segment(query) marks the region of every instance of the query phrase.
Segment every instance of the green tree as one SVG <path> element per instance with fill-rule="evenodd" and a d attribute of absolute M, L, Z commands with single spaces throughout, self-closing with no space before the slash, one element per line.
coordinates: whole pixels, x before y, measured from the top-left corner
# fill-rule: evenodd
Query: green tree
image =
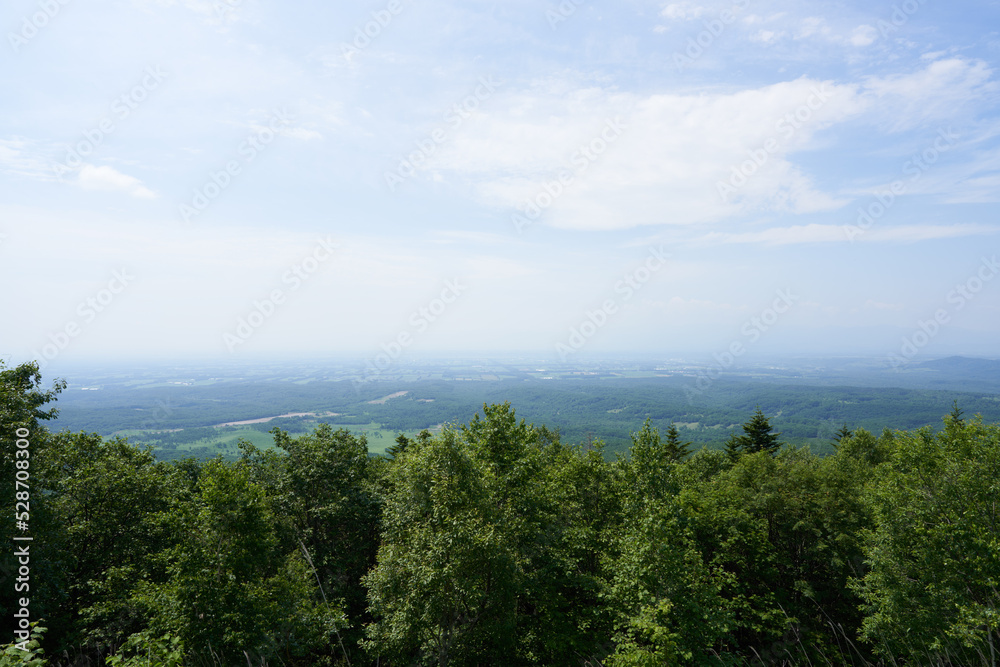
<path fill-rule="evenodd" d="M 763 451 L 773 455 L 783 446 L 779 439 L 781 434 L 772 432 L 773 428 L 770 424 L 768 419 L 758 407 L 752 417 L 742 425 L 743 435 L 732 435 L 726 445 L 726 451 L 730 454 L 730 458 L 735 459 L 741 452 L 752 453 Z"/>
<path fill-rule="evenodd" d="M 672 421 L 667 430 L 666 435 L 665 447 L 671 460 L 678 462 L 682 461 L 690 455 L 690 448 L 692 444 L 690 441 L 681 441 L 679 432 L 675 424 Z"/>
<path fill-rule="evenodd" d="M 30 431 L 37 430 L 39 420 L 51 420 L 59 414 L 55 408 L 41 410 L 44 405 L 55 400 L 57 396 L 66 386 L 66 382 L 61 380 L 54 382 L 50 390 L 41 390 L 41 374 L 37 363 L 33 362 L 22 364 L 14 368 L 7 368 L 0 359 L 0 433 L 4 443 L 13 446 L 14 432 L 17 428 L 26 428 Z M 5 456 L 10 453 L 4 449 Z"/>
<path fill-rule="evenodd" d="M 304 549 L 316 570 L 324 594 L 330 598 L 344 600 L 346 611 L 357 629 L 346 638 L 351 647 L 362 638 L 361 630 L 366 614 L 366 593 L 361 579 L 374 564 L 378 543 L 380 504 L 370 481 L 372 461 L 368 455 L 367 441 L 364 435 L 356 436 L 345 429 L 334 430 L 329 424 L 321 424 L 310 434 L 294 439 L 278 429 L 271 430 L 278 448 L 287 454 L 275 459 L 279 472 L 272 493 L 278 511 L 291 530 L 289 542 Z"/>
<path fill-rule="evenodd" d="M 774 456 L 762 451 L 742 457 L 736 465 L 718 478 L 719 490 L 729 494 L 742 508 L 743 521 L 748 521 L 760 539 L 750 557 L 724 549 L 717 554 L 737 567 L 725 567 L 735 575 L 734 603 L 739 610 L 736 636 L 746 658 L 750 646 L 767 661 L 778 661 L 790 651 L 797 656 L 796 662 L 818 663 L 837 653 L 841 634 L 852 636 L 860 625 L 859 598 L 846 588 L 848 580 L 863 573 L 863 557 L 858 536 L 869 523 L 869 515 L 863 501 L 864 476 L 858 473 L 857 464 L 832 457 L 820 458 L 803 449 L 787 449 Z"/>
<path fill-rule="evenodd" d="M 651 420 L 647 418 L 639 431 L 630 434 L 632 443 L 627 464 L 622 465 L 623 471 L 628 481 L 627 485 L 632 486 L 636 498 L 644 499 L 662 498 L 664 494 L 673 493 L 673 470 L 677 462 L 676 449 L 669 444 L 663 442 L 658 429 L 652 426 Z"/>
<path fill-rule="evenodd" d="M 841 441 L 838 450 L 838 457 L 848 458 L 863 464 L 863 470 L 872 471 L 879 465 L 888 459 L 895 445 L 895 434 L 886 428 L 880 436 L 875 436 L 863 428 L 859 428 L 849 437 Z"/>
<path fill-rule="evenodd" d="M 612 634 L 612 619 L 602 594 L 609 575 L 607 557 L 612 551 L 621 523 L 621 498 L 612 466 L 604 459 L 604 444 L 598 440 L 588 448 L 583 445 L 568 446 L 552 439 L 552 433 L 540 427 L 539 436 L 548 443 L 542 449 L 540 472 L 533 485 L 531 500 L 539 507 L 537 524 L 522 550 L 525 555 L 525 582 L 520 593 L 518 619 L 519 658 L 526 663 L 573 666 L 588 662 L 595 664 L 606 655 Z"/>
<path fill-rule="evenodd" d="M 403 433 L 399 433 L 395 440 L 395 444 L 386 449 L 386 453 L 394 459 L 398 458 L 398 456 L 404 452 L 410 444 L 411 441 Z"/>
<path fill-rule="evenodd" d="M 604 653 L 610 626 L 599 601 L 603 569 L 599 556 L 610 537 L 609 525 L 618 519 L 609 468 L 604 460 L 600 443 L 588 449 L 562 445 L 557 433 L 520 422 L 508 403 L 486 406 L 465 427 L 446 429 L 441 436 L 408 451 L 391 466 L 378 565 L 367 578 L 375 622 L 368 627 L 370 652 L 383 658 L 439 664 L 526 663 L 570 665 Z"/>
<path fill-rule="evenodd" d="M 376 566 L 365 578 L 374 620 L 367 628 L 369 653 L 397 662 L 445 665 L 497 659 L 513 652 L 519 568 L 515 539 L 508 535 L 502 517 L 505 513 L 490 497 L 487 478 L 496 473 L 495 465 L 514 465 L 513 449 L 494 437 L 483 443 L 495 453 L 495 462 L 479 461 L 458 431 L 447 427 L 440 436 L 402 457 L 388 472 L 392 480 L 383 518 L 383 535 Z"/>
<path fill-rule="evenodd" d="M 735 463 L 743 452 L 744 448 L 741 438 L 734 433 L 731 433 L 724 444 L 724 450 L 730 462 Z"/>
<path fill-rule="evenodd" d="M 618 645 L 613 664 L 716 664 L 716 654 L 735 662 L 763 660 L 765 664 L 791 658 L 806 665 L 839 653 L 837 636 L 859 627 L 858 598 L 845 587 L 848 579 L 863 572 L 858 536 L 868 517 L 863 500 L 864 464 L 850 457 L 821 459 L 801 450 L 785 450 L 776 455 L 741 452 L 734 464 L 724 452 L 702 450 L 671 470 L 658 497 L 641 498 L 642 484 L 628 483 L 634 494 L 624 505 L 625 522 L 610 570 L 614 575 L 610 598 L 615 606 Z"/>
<path fill-rule="evenodd" d="M 758 407 L 749 421 L 743 425 L 744 435 L 742 441 L 747 452 L 758 452 L 762 451 L 773 455 L 781 448 L 780 433 L 772 433 L 773 429 L 768 419 Z"/>
<path fill-rule="evenodd" d="M 179 637 L 186 652 L 196 660 L 199 653 L 205 660 L 211 653 L 228 665 L 246 661 L 247 655 L 256 660 L 281 655 L 292 660 L 301 659 L 332 644 L 337 630 L 345 624 L 343 612 L 337 606 L 320 601 L 313 572 L 296 546 L 280 543 L 272 505 L 263 487 L 254 481 L 251 468 L 246 462 L 228 463 L 216 458 L 205 463 L 197 482 L 197 497 L 190 503 L 180 504 L 169 517 L 182 539 L 159 556 L 170 576 L 166 582 L 138 581 L 132 600 L 148 617 L 151 636 L 159 637 L 169 635 Z"/>
<path fill-rule="evenodd" d="M 44 512 L 35 516 L 44 523 L 45 538 L 36 542 L 42 557 L 38 562 L 52 569 L 42 580 L 45 594 L 39 601 L 52 629 L 51 638 L 63 648 L 83 642 L 114 644 L 145 627 L 145 620 L 128 599 L 136 580 L 163 580 L 166 572 L 155 561 L 155 555 L 172 545 L 176 536 L 163 517 L 182 493 L 167 464 L 157 463 L 150 448 L 141 449 L 118 437 L 107 442 L 97 434 L 63 432 L 52 437 L 52 443 L 37 459 L 38 484 L 45 490 L 39 499 L 44 501 Z"/>
<path fill-rule="evenodd" d="M 624 523 L 615 541 L 608 569 L 609 579 L 605 596 L 613 607 L 616 650 L 606 663 L 614 666 L 637 665 L 698 664 L 709 661 L 713 651 L 722 645 L 733 619 L 733 610 L 721 596 L 728 576 L 722 569 L 707 562 L 696 541 L 697 532 L 693 530 L 697 515 L 680 494 L 682 475 L 676 466 L 656 473 L 654 478 L 662 490 L 654 495 L 645 495 L 654 485 L 641 479 L 650 470 L 641 468 L 625 474 L 626 485 L 633 488 L 633 493 L 626 496 L 623 509 Z M 641 478 L 632 484 L 633 476 Z"/>
<path fill-rule="evenodd" d="M 56 408 L 43 409 L 67 386 L 64 381 L 56 381 L 49 390 L 42 389 L 42 377 L 37 363 L 31 362 L 9 368 L 0 359 L 0 489 L 4 510 L 0 516 L 0 526 L 6 544 L 11 544 L 10 539 L 15 533 L 15 511 L 23 515 L 27 506 L 29 534 L 38 538 L 41 544 L 47 533 L 44 488 L 38 481 L 38 460 L 49 447 L 50 434 L 40 423 L 56 418 Z M 18 569 L 18 563 L 12 548 L 5 548 L 0 555 L 0 579 L 7 581 L 0 589 L 0 629 L 6 637 L 12 637 L 14 628 L 13 614 L 19 595 L 12 583 Z M 36 584 L 45 581 L 48 565 L 36 557 L 32 564 Z M 38 597 L 32 597 L 35 615 L 45 608 Z M 21 492 L 24 504 L 15 508 L 16 492 Z M 20 473 L 21 479 L 15 478 L 15 473 Z"/>
<path fill-rule="evenodd" d="M 959 426 L 963 425 L 963 411 L 959 408 L 958 404 L 957 399 L 953 401 L 953 405 L 952 409 L 949 414 L 952 423 Z"/>
<path fill-rule="evenodd" d="M 835 448 L 839 447 L 845 440 L 852 437 L 853 433 L 848 427 L 845 422 L 836 432 L 833 439 L 832 444 Z"/>
<path fill-rule="evenodd" d="M 945 430 L 935 435 L 930 428 L 896 434 L 887 460 L 876 469 L 869 499 L 874 515 L 874 528 L 864 535 L 864 549 L 871 570 L 855 585 L 867 604 L 863 635 L 890 660 L 900 659 L 922 664 L 996 664 L 1000 650 L 1000 608 L 997 589 L 1000 574 L 1000 521 L 997 499 L 1000 494 L 1000 426 L 983 424 L 979 417 L 960 426 L 948 415 Z"/>

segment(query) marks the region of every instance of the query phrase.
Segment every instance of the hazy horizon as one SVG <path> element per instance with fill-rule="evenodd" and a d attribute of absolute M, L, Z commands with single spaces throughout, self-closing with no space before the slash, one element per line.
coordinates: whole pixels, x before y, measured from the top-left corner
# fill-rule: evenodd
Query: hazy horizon
<path fill-rule="evenodd" d="M 662 353 L 637 351 L 600 354 L 583 352 L 564 361 L 558 355 L 542 350 L 533 352 L 473 351 L 455 354 L 416 353 L 401 357 L 385 368 L 374 367 L 375 355 L 361 353 L 334 355 L 272 354 L 206 357 L 190 356 L 185 357 L 125 356 L 62 358 L 40 365 L 43 379 L 48 380 L 147 372 L 165 377 L 171 373 L 208 372 L 236 373 L 261 370 L 294 372 L 307 367 L 314 373 L 330 370 L 344 372 L 360 371 L 367 380 L 392 380 L 407 374 L 409 370 L 447 367 L 464 368 L 499 366 L 560 370 L 623 369 L 632 366 L 661 369 L 676 373 L 681 369 L 709 368 L 720 375 L 770 367 L 792 371 L 818 368 L 855 370 L 874 373 L 917 369 L 943 361 L 969 360 L 987 362 L 1000 362 L 1000 356 L 955 354 L 951 355 L 927 355 L 897 366 L 884 356 L 859 354 L 761 353 L 732 357 L 723 352 L 667 355 Z M 32 360 L 0 357 L 0 361 L 8 367 Z"/>

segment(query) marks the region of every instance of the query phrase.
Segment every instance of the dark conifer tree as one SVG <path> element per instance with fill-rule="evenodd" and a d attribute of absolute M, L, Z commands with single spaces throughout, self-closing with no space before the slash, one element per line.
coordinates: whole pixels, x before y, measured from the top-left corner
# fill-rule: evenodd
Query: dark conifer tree
<path fill-rule="evenodd" d="M 731 462 L 735 462 L 744 451 L 744 447 L 740 437 L 733 433 L 731 433 L 725 444 L 725 450 Z"/>
<path fill-rule="evenodd" d="M 955 424 L 959 426 L 963 425 L 963 411 L 958 406 L 957 399 L 953 401 L 953 407 L 949 415 L 949 416 Z"/>
<path fill-rule="evenodd" d="M 690 441 L 682 442 L 676 425 L 671 422 L 666 432 L 665 448 L 670 458 L 676 462 L 681 462 L 690 455 L 690 447 L 692 443 Z"/>
<path fill-rule="evenodd" d="M 848 428 L 845 422 L 836 432 L 833 439 L 832 444 L 836 449 L 844 440 L 853 436 L 853 432 Z"/>
<path fill-rule="evenodd" d="M 753 416 L 742 427 L 745 435 L 734 437 L 736 441 L 732 446 L 727 441 L 727 452 L 733 446 L 750 453 L 764 451 L 773 455 L 779 450 L 782 444 L 779 440 L 780 433 L 772 433 L 772 428 L 767 417 L 761 411 L 758 406 Z"/>
<path fill-rule="evenodd" d="M 411 442 L 403 433 L 399 433 L 395 440 L 396 444 L 391 446 L 386 449 L 386 453 L 395 459 L 407 449 Z"/>

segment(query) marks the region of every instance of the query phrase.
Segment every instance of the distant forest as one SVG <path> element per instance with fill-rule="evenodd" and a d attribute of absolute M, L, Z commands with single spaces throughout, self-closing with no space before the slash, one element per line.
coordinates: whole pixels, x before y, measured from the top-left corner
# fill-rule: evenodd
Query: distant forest
<path fill-rule="evenodd" d="M 465 381 L 426 380 L 403 382 L 233 382 L 209 386 L 133 388 L 116 386 L 64 394 L 56 427 L 110 435 L 124 431 L 138 442 L 152 444 L 162 458 L 195 455 L 233 454 L 235 437 L 227 437 L 231 446 L 225 451 L 212 443 L 226 439 L 228 433 L 210 428 L 216 424 L 299 412 L 338 413 L 334 418 L 287 418 L 246 427 L 267 434 L 275 425 L 293 434 L 306 434 L 323 422 L 357 432 L 360 426 L 373 424 L 388 434 L 413 434 L 445 424 L 462 424 L 483 405 L 509 401 L 528 422 L 559 430 L 563 440 L 576 443 L 602 441 L 610 457 L 631 447 L 629 432 L 648 418 L 663 431 L 675 422 L 685 437 L 699 447 L 721 448 L 730 435 L 760 406 L 789 445 L 808 446 L 815 453 L 832 453 L 831 440 L 842 425 L 879 432 L 885 428 L 909 429 L 938 424 L 956 398 L 969 414 L 982 414 L 987 422 L 1000 422 L 1000 397 L 997 393 L 881 387 L 817 386 L 786 383 L 720 379 L 699 394 L 691 394 L 692 379 L 679 377 L 644 378 Z M 398 391 L 406 394 L 380 403 L 373 402 Z"/>
<path fill-rule="evenodd" d="M 873 432 L 840 427 L 827 457 L 787 444 L 763 409 L 750 412 L 719 450 L 695 447 L 678 428 L 658 429 L 650 417 L 633 423 L 626 453 L 608 457 L 600 440 L 582 444 L 519 418 L 510 403 L 485 404 L 466 422 L 398 438 L 384 456 L 370 456 L 365 438 L 324 423 L 299 438 L 274 428 L 272 450 L 243 442 L 237 459 L 158 461 L 150 448 L 91 433 L 47 430 L 62 384 L 44 390 L 35 364 L 0 369 L 0 431 L 3 496 L 15 511 L 2 515 L 9 545 L 0 559 L 3 634 L 15 640 L 3 649 L 0 665 L 582 665 L 996 665 L 1000 646 L 1000 514 L 1000 427 L 968 414 L 955 401 L 937 429 Z"/>

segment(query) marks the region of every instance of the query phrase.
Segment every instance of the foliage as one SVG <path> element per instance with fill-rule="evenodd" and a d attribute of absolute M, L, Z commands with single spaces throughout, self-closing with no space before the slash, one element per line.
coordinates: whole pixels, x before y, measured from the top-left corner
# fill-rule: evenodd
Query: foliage
<path fill-rule="evenodd" d="M 946 418 L 946 429 L 935 436 L 928 428 L 895 436 L 886 462 L 878 468 L 868 497 L 874 513 L 874 527 L 863 533 L 865 550 L 872 569 L 855 585 L 867 604 L 862 634 L 886 656 L 902 655 L 916 662 L 943 662 L 947 664 L 975 664 L 989 655 L 994 664 L 1000 643 L 1000 605 L 997 587 L 1000 580 L 1000 516 L 997 509 L 1000 486 L 1000 428 L 952 415 Z"/>
<path fill-rule="evenodd" d="M 104 440 L 95 434 L 60 433 L 52 437 L 52 443 L 37 458 L 37 483 L 47 490 L 43 497 L 46 513 L 35 519 L 44 537 L 34 542 L 43 557 L 41 562 L 52 566 L 41 581 L 52 590 L 42 610 L 58 627 L 65 628 L 75 616 L 77 631 L 56 636 L 62 647 L 82 641 L 116 643 L 142 626 L 127 598 L 134 579 L 163 577 L 162 571 L 150 567 L 150 559 L 172 542 L 171 528 L 163 524 L 163 516 L 179 492 L 166 465 L 157 463 L 149 449 L 140 449 L 122 439 Z"/>
<path fill-rule="evenodd" d="M 0 667 L 46 667 L 50 663 L 44 656 L 45 652 L 41 645 L 47 628 L 41 626 L 36 622 L 31 622 L 30 627 L 30 633 L 28 641 L 23 644 L 23 650 L 21 644 L 15 643 L 0 645 Z"/>
<path fill-rule="evenodd" d="M 485 477 L 490 471 L 474 457 L 457 432 L 449 428 L 438 438 L 405 453 L 391 470 L 392 491 L 386 502 L 383 535 L 376 568 L 365 578 L 373 614 L 378 620 L 368 627 L 368 649 L 407 664 L 415 658 L 423 663 L 445 665 L 453 661 L 469 660 L 512 645 L 517 580 L 520 574 L 517 556 L 504 526 L 498 521 L 501 510 L 491 503 Z"/>
<path fill-rule="evenodd" d="M 466 423 L 399 437 L 389 457 L 370 456 L 366 437 L 323 423 L 303 436 L 272 428 L 273 449 L 242 442 L 239 459 L 158 461 L 151 448 L 91 433 L 49 433 L 43 425 L 60 385 L 43 392 L 36 366 L 0 369 L 0 418 L 5 466 L 19 461 L 9 434 L 18 427 L 31 429 L 31 615 L 47 618 L 49 655 L 76 646 L 118 666 L 201 664 L 368 665 L 585 665 L 894 664 L 984 665 L 994 663 L 1000 642 L 997 585 L 1000 578 L 1000 538 L 995 498 L 1000 497 L 1000 427 L 964 417 L 956 402 L 940 430 L 882 431 L 842 427 L 829 457 L 784 445 L 764 413 L 725 409 L 729 427 L 744 422 L 724 451 L 703 448 L 692 453 L 679 428 L 649 400 L 637 396 L 629 451 L 612 462 L 601 439 L 573 444 L 566 432 L 526 423 L 507 402 L 487 404 Z M 0 664 L 46 664 L 41 628 L 35 628 L 26 663 L 18 650 L 4 646 Z M 604 404 L 580 392 L 563 398 L 581 409 Z M 386 396 L 383 386 L 357 399 Z"/>
<path fill-rule="evenodd" d="M 353 649 L 360 639 L 363 622 L 367 620 L 366 593 L 360 579 L 375 564 L 381 509 L 376 490 L 371 480 L 373 472 L 364 436 L 356 437 L 345 429 L 334 430 L 330 425 L 321 425 L 311 434 L 295 439 L 277 429 L 272 431 L 277 447 L 286 455 L 271 453 L 264 455 L 251 447 L 244 448 L 248 457 L 256 461 L 254 469 L 273 497 L 276 510 L 284 525 L 279 538 L 298 547 L 312 568 L 323 599 L 342 600 L 344 611 L 354 622 L 355 629 L 347 634 L 347 645 Z"/>
<path fill-rule="evenodd" d="M 726 451 L 734 461 L 741 452 L 752 453 L 765 452 L 773 455 L 779 450 L 782 444 L 779 439 L 781 433 L 772 433 L 773 429 L 768 419 L 758 407 L 752 417 L 742 425 L 743 435 L 731 436 L 726 445 Z"/>
<path fill-rule="evenodd" d="M 683 500 L 675 496 L 654 503 L 643 512 L 626 519 L 626 527 L 617 546 L 619 554 L 611 569 L 614 573 L 607 595 L 616 610 L 616 653 L 610 658 L 610 664 L 621 665 L 646 664 L 699 664 L 708 660 L 711 650 L 725 640 L 734 621 L 732 606 L 721 596 L 728 576 L 722 569 L 706 562 L 698 547 Z"/>
<path fill-rule="evenodd" d="M 182 642 L 179 636 L 167 634 L 161 637 L 154 637 L 147 630 L 130 636 L 117 654 L 107 657 L 106 664 L 110 667 L 184 667 L 184 651 Z"/>
<path fill-rule="evenodd" d="M 682 441 L 680 434 L 676 425 L 672 421 L 667 430 L 665 443 L 671 459 L 678 462 L 682 461 L 691 455 L 691 441 Z"/>
<path fill-rule="evenodd" d="M 609 652 L 613 618 L 602 597 L 608 575 L 606 558 L 614 551 L 614 542 L 622 518 L 620 486 L 613 468 L 605 461 L 602 442 L 598 441 L 590 447 L 563 445 L 557 436 L 540 427 L 538 431 L 542 447 L 535 487 L 529 497 L 538 507 L 536 528 L 524 543 L 529 559 L 526 569 L 526 585 L 519 604 L 518 629 L 521 654 L 528 663 L 547 665 L 577 665 L 586 660 L 595 661 Z"/>
<path fill-rule="evenodd" d="M 194 502 L 184 507 L 173 517 L 185 538 L 162 554 L 170 577 L 165 583 L 139 584 L 133 598 L 150 616 L 150 627 L 154 632 L 176 634 L 187 647 L 209 647 L 226 662 L 234 662 L 247 654 L 267 657 L 281 650 L 294 656 L 304 655 L 330 640 L 326 628 L 335 628 L 344 620 L 341 610 L 314 600 L 314 576 L 295 548 L 290 549 L 279 543 L 273 510 L 263 487 L 252 480 L 250 467 L 244 463 L 229 464 L 214 459 L 205 465 L 197 482 L 199 495 Z"/>
<path fill-rule="evenodd" d="M 36 474 L 35 458 L 43 453 L 47 446 L 47 433 L 39 423 L 55 418 L 58 414 L 55 408 L 43 409 L 48 403 L 53 402 L 65 386 L 65 382 L 56 381 L 49 390 L 42 390 L 41 376 L 37 363 L 26 363 L 10 369 L 0 359 L 0 495 L 5 509 L 0 515 L 0 528 L 5 539 L 14 534 L 16 481 L 15 472 L 25 471 L 29 476 L 27 482 L 29 488 L 38 488 L 33 479 Z M 9 580 L 0 590 L 0 630 L 8 635 L 13 632 L 12 617 L 18 596 Z M 44 511 L 38 503 L 44 499 L 35 491 L 31 499 L 35 505 L 30 510 L 32 532 L 36 532 L 43 522 Z M 5 548 L 0 556 L 0 572 L 6 577 L 18 568 L 11 548 Z M 28 440 L 29 446 L 22 449 L 14 444 L 19 440 Z M 36 565 L 36 572 L 41 573 L 45 568 Z"/>
<path fill-rule="evenodd" d="M 837 431 L 834 435 L 832 443 L 835 448 L 840 446 L 845 440 L 852 437 L 853 433 L 851 429 L 850 430 L 845 422 Z"/>
<path fill-rule="evenodd" d="M 55 418 L 59 412 L 54 407 L 44 411 L 41 407 L 55 400 L 60 392 L 67 386 L 65 381 L 55 381 L 51 390 L 41 390 L 41 374 L 36 362 L 22 364 L 12 369 L 6 368 L 4 362 L 0 359 L 0 426 L 5 438 L 19 426 L 32 431 L 36 429 L 40 420 L 50 420 Z"/>

